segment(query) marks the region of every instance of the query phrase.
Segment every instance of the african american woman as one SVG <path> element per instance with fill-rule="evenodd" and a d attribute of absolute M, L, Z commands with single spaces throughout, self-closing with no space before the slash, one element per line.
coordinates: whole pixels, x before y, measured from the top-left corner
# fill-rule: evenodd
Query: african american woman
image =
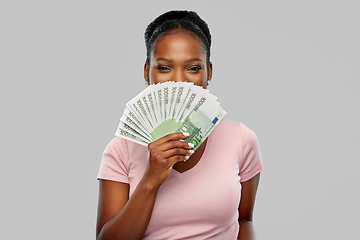
<path fill-rule="evenodd" d="M 260 173 L 263 167 L 258 140 L 254 132 L 243 124 L 223 119 L 194 153 L 186 141 L 178 141 L 187 137 L 181 133 L 173 133 L 152 142 L 146 147 L 119 137 L 112 139 L 104 151 L 98 176 L 99 182 L 99 200 L 96 236 L 98 240 L 133 239 L 214 239 L 222 240 L 245 239 L 255 239 L 253 224 L 253 211 Z M 145 41 L 147 49 L 147 57 L 144 67 L 144 77 L 148 85 L 170 81 L 181 82 L 191 82 L 206 89 L 212 78 L 212 65 L 210 58 L 211 35 L 207 24 L 193 11 L 171 11 L 161 15 L 149 24 L 145 32 Z"/>

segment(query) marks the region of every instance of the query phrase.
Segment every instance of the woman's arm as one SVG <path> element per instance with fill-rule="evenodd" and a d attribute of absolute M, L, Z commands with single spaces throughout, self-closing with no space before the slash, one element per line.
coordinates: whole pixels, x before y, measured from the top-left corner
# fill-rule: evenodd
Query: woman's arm
<path fill-rule="evenodd" d="M 177 162 L 185 160 L 185 156 L 190 155 L 189 149 L 192 148 L 185 142 L 176 140 L 187 138 L 181 133 L 172 133 L 148 145 L 149 157 L 148 165 L 142 178 L 131 197 L 129 199 L 129 185 L 125 183 L 121 183 L 112 181 L 100 180 L 99 193 L 99 200 L 97 226 L 96 234 L 98 240 L 110 240 L 124 239 L 128 240 L 135 239 L 142 239 L 149 223 L 158 190 L 162 183 L 164 183 L 170 175 L 172 166 Z"/>
<path fill-rule="evenodd" d="M 241 198 L 238 210 L 239 212 L 239 227 L 238 240 L 255 240 L 255 233 L 252 221 L 253 217 L 253 211 L 255 200 L 258 185 L 260 176 L 260 172 L 258 174 L 249 180 L 241 183 L 242 187 L 241 194 Z"/>
<path fill-rule="evenodd" d="M 157 189 L 146 184 L 146 180 L 141 180 L 128 202 L 129 190 L 129 185 L 125 183 L 114 182 L 112 181 L 100 180 L 99 191 L 99 204 L 98 211 L 97 234 L 97 240 L 110 239 L 142 239 L 150 219 L 156 196 Z"/>

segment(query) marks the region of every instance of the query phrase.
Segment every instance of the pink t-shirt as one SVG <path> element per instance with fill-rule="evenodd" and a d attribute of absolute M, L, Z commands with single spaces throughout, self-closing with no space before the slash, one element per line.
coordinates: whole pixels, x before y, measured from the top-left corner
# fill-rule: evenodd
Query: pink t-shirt
<path fill-rule="evenodd" d="M 228 240 L 237 239 L 239 227 L 238 222 L 238 208 L 240 200 L 241 188 L 240 182 L 249 180 L 263 169 L 263 165 L 258 140 L 254 132 L 241 123 L 234 122 L 223 119 L 208 137 L 207 145 L 201 158 L 195 166 L 186 172 L 180 173 L 173 169 L 169 178 L 159 189 L 150 221 L 143 239 L 209 239 Z M 146 147 L 118 137 L 115 137 L 108 145 L 104 151 L 98 178 L 126 183 L 130 184 L 130 196 L 134 191 L 145 171 L 147 151 Z"/>

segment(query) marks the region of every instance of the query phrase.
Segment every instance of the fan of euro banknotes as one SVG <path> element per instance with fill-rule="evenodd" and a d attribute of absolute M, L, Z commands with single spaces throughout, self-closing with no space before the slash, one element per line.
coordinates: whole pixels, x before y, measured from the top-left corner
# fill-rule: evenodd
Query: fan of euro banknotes
<path fill-rule="evenodd" d="M 145 89 L 126 104 L 125 109 L 117 129 L 115 135 L 129 140 L 145 146 L 154 141 L 168 134 L 176 132 L 188 132 L 189 136 L 184 141 L 194 143 L 193 150 L 196 150 L 209 135 L 226 113 L 221 107 L 216 97 L 207 90 L 188 82 L 166 82 L 150 86 Z"/>

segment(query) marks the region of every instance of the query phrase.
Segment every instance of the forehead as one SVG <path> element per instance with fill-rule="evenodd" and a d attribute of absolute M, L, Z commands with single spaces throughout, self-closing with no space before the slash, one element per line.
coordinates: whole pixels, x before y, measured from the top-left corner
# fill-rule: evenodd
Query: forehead
<path fill-rule="evenodd" d="M 174 29 L 162 34 L 156 42 L 153 54 L 153 56 L 162 57 L 178 58 L 191 57 L 206 58 L 206 54 L 203 50 L 200 39 L 195 35 L 187 30 L 179 29 Z"/>

